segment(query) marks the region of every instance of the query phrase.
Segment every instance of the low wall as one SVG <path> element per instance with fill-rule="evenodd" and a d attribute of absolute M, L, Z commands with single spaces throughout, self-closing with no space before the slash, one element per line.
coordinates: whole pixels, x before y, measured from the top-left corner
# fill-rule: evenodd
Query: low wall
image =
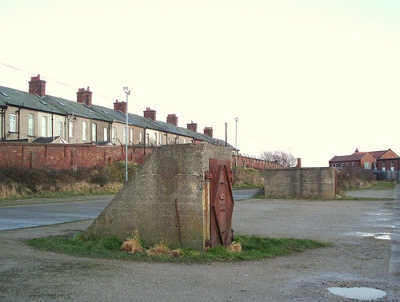
<path fill-rule="evenodd" d="M 322 198 L 326 199 L 333 198 L 337 195 L 337 181 L 336 170 L 333 168 L 305 168 L 297 169 L 293 168 L 291 169 L 273 169 L 265 170 L 264 186 L 265 190 L 265 196 L 271 197 L 292 198 Z"/>
<path fill-rule="evenodd" d="M 15 168 L 19 167 L 24 168 L 65 170 L 81 168 L 103 167 L 109 165 L 115 161 L 125 161 L 125 146 L 119 145 L 101 146 L 90 144 L 47 144 L 12 142 L 0 142 L 0 168 Z M 251 157 L 238 155 L 237 160 L 238 166 L 252 168 L 261 170 L 281 167 L 277 164 Z M 156 147 L 148 146 L 128 146 L 128 160 L 141 163 L 151 154 Z M 236 156 L 232 154 L 232 165 L 235 165 Z"/>
<path fill-rule="evenodd" d="M 83 168 L 101 167 L 110 165 L 114 161 L 125 161 L 125 146 L 98 146 L 90 144 L 58 144 L 0 143 L 0 168 L 18 168 L 50 169 L 65 170 Z M 151 147 L 135 146 L 129 146 L 128 151 L 128 160 L 142 163 L 153 151 Z"/>

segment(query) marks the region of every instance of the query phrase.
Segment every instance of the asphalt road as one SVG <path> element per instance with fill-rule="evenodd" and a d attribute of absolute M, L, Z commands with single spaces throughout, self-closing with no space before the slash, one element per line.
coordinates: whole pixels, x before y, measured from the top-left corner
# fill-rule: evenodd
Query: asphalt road
<path fill-rule="evenodd" d="M 53 199 L 45 199 L 4 202 L 2 203 L 10 205 L 0 207 L 0 230 L 8 230 L 33 227 L 92 219 L 97 217 L 112 199 L 113 195 L 105 196 L 88 196 L 71 198 Z M 255 194 L 256 190 L 235 190 L 233 193 L 235 201 L 251 198 Z"/>
<path fill-rule="evenodd" d="M 250 234 L 272 237 L 307 238 L 330 242 L 332 246 L 276 258 L 257 261 L 202 263 L 158 263 L 110 259 L 95 259 L 37 250 L 25 244 L 27 239 L 56 235 L 73 235 L 85 230 L 92 223 L 91 219 L 87 220 L 14 230 L 0 231 L 0 301 L 186 301 L 236 301 L 309 302 L 364 301 L 368 299 L 347 299 L 330 292 L 329 288 L 369 288 L 384 291 L 387 295 L 375 301 L 400 301 L 400 185 L 396 186 L 393 199 L 355 200 L 341 201 L 249 199 L 236 202 L 233 217 L 233 227 L 236 234 Z"/>

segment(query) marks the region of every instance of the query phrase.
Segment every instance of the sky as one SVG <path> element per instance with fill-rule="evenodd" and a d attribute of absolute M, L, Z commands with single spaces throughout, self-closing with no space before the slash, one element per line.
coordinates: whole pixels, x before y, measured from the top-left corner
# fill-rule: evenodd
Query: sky
<path fill-rule="evenodd" d="M 357 147 L 361 152 L 391 149 L 400 155 L 400 141 L 396 131 L 400 106 L 400 0 L 154 0 L 0 0 L 1 49 L 0 54 L 0 85 L 26 91 L 30 77 L 40 74 L 46 82 L 46 94 L 76 101 L 77 89 L 91 87 L 94 104 L 112 108 L 115 100 L 127 100 L 122 87 L 128 86 L 131 92 L 128 101 L 128 112 L 141 115 L 147 107 L 157 111 L 157 120 L 166 121 L 167 114 L 177 114 L 179 126 L 184 127 L 192 121 L 198 124 L 198 132 L 212 126 L 215 138 L 225 139 L 225 128 L 228 143 L 238 148 L 242 154 L 257 157 L 264 151 L 283 151 L 303 160 L 302 167 L 327 167 L 330 159 L 336 155 L 351 155 Z"/>

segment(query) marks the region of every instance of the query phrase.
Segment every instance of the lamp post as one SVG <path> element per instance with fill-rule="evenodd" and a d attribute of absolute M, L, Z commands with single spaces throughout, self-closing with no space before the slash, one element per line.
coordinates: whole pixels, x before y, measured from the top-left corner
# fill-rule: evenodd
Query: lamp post
<path fill-rule="evenodd" d="M 236 154 L 235 163 L 235 167 L 237 167 L 237 159 L 238 155 L 237 142 L 237 127 L 238 117 L 236 117 L 235 120 L 236 125 L 235 129 L 236 127 L 235 132 L 235 148 Z"/>
<path fill-rule="evenodd" d="M 126 184 L 128 181 L 128 97 L 130 94 L 130 90 L 127 88 L 129 87 L 123 87 L 123 91 L 125 92 L 126 96 L 126 120 L 125 137 L 125 141 L 126 147 L 125 154 L 126 152 L 125 163 L 125 176 Z"/>

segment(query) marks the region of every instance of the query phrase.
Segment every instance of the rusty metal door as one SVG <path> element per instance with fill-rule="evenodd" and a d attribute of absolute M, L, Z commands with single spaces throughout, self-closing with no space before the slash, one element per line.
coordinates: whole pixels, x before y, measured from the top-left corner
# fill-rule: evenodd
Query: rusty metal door
<path fill-rule="evenodd" d="M 211 178 L 210 185 L 210 240 L 211 248 L 218 245 L 229 246 L 233 240 L 232 218 L 234 202 L 232 192 L 232 173 L 230 161 L 226 160 L 210 159 L 209 162 L 210 174 Z"/>

